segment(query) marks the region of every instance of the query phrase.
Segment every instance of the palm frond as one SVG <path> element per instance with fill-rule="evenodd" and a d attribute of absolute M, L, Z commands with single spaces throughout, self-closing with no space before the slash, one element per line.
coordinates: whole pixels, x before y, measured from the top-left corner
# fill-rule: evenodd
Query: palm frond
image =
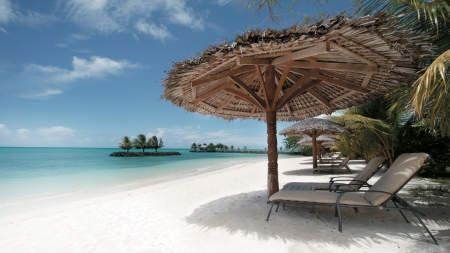
<path fill-rule="evenodd" d="M 431 128 L 438 127 L 444 136 L 450 136 L 450 111 L 448 107 L 450 103 L 450 86 L 449 82 L 450 76 L 450 50 L 448 50 L 434 60 L 426 69 L 424 73 L 413 85 L 411 91 L 411 106 L 416 114 L 423 117 L 425 116 L 429 118 Z"/>

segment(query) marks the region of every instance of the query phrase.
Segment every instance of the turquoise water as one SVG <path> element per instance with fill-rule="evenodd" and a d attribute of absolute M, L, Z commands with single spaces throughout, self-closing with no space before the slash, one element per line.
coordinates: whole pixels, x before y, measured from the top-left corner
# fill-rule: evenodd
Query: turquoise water
<path fill-rule="evenodd" d="M 235 164 L 256 161 L 267 161 L 267 156 L 263 154 L 251 154 L 190 152 L 186 149 L 160 149 L 160 152 L 169 151 L 178 151 L 182 155 L 172 156 L 138 157 L 110 157 L 109 153 L 121 151 L 115 148 L 5 148 L 0 148 L 0 201 L 16 200 L 26 198 L 36 198 L 80 191 L 133 183 L 183 173 L 188 171 L 220 168 Z"/>

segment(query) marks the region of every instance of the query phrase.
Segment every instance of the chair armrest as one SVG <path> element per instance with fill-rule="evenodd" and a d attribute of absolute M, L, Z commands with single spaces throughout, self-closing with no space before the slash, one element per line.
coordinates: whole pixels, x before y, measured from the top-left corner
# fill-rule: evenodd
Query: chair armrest
<path fill-rule="evenodd" d="M 367 187 L 369 188 L 373 185 L 371 185 L 364 181 L 360 181 L 361 183 L 362 184 L 357 183 L 349 184 L 339 184 L 334 186 L 334 192 L 345 191 L 349 191 L 356 192 L 357 190 L 353 189 L 347 190 L 349 189 L 338 189 L 342 186 L 353 186 L 351 185 L 358 186 L 359 188 L 363 187 Z M 331 183 L 328 190 L 331 191 L 331 185 L 334 183 Z"/>
<path fill-rule="evenodd" d="M 335 181 L 333 180 L 336 178 L 343 179 L 347 178 L 348 180 L 352 180 L 356 177 L 341 176 L 336 176 L 338 177 L 330 177 L 330 181 L 329 182 Z"/>
<path fill-rule="evenodd" d="M 388 192 L 384 191 L 380 191 L 372 190 L 368 189 L 370 190 L 354 190 L 350 192 L 365 192 L 363 193 L 370 192 L 374 192 L 383 193 L 387 194 L 391 196 L 395 196 L 395 194 L 393 193 Z M 350 191 L 344 190 L 339 190 L 341 191 L 337 191 L 337 193 L 345 193 Z"/>

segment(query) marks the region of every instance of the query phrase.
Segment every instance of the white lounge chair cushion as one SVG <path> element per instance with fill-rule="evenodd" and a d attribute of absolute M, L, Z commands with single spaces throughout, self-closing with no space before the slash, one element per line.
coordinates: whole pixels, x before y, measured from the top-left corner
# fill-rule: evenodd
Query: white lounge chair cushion
<path fill-rule="evenodd" d="M 272 195 L 269 199 L 271 201 L 296 201 L 304 203 L 308 203 L 315 204 L 313 203 L 328 204 L 335 204 L 339 193 L 331 192 L 322 192 L 318 191 L 314 192 L 310 191 L 279 191 Z M 373 206 L 364 198 L 364 195 L 359 193 L 347 192 L 343 196 L 340 200 L 340 204 L 345 205 Z"/>
<path fill-rule="evenodd" d="M 372 191 L 383 191 L 391 193 L 395 192 L 403 186 L 421 167 L 428 157 L 429 155 L 425 153 L 412 153 L 408 154 L 403 154 L 399 156 L 388 170 L 370 189 Z M 380 205 L 386 201 L 390 196 L 390 195 L 382 193 L 375 193 L 367 192 L 364 196 L 372 205 L 376 206 Z"/>

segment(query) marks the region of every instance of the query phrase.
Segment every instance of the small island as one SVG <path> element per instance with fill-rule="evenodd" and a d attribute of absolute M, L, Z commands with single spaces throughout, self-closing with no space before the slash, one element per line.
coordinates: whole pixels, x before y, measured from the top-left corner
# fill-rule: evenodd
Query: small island
<path fill-rule="evenodd" d="M 158 152 L 158 149 L 164 147 L 163 142 L 160 137 L 159 142 L 157 136 L 153 136 L 147 140 L 146 136 L 142 134 L 138 134 L 137 139 L 134 139 L 132 142 L 128 136 L 124 136 L 121 143 L 117 146 L 127 152 L 114 152 L 110 154 L 110 156 L 123 157 L 132 157 L 153 156 L 162 156 L 181 155 L 181 153 L 176 151 L 162 152 Z M 133 147 L 137 149 L 142 149 L 142 152 L 128 152 Z M 145 148 L 150 148 L 155 149 L 155 152 L 145 152 Z"/>

